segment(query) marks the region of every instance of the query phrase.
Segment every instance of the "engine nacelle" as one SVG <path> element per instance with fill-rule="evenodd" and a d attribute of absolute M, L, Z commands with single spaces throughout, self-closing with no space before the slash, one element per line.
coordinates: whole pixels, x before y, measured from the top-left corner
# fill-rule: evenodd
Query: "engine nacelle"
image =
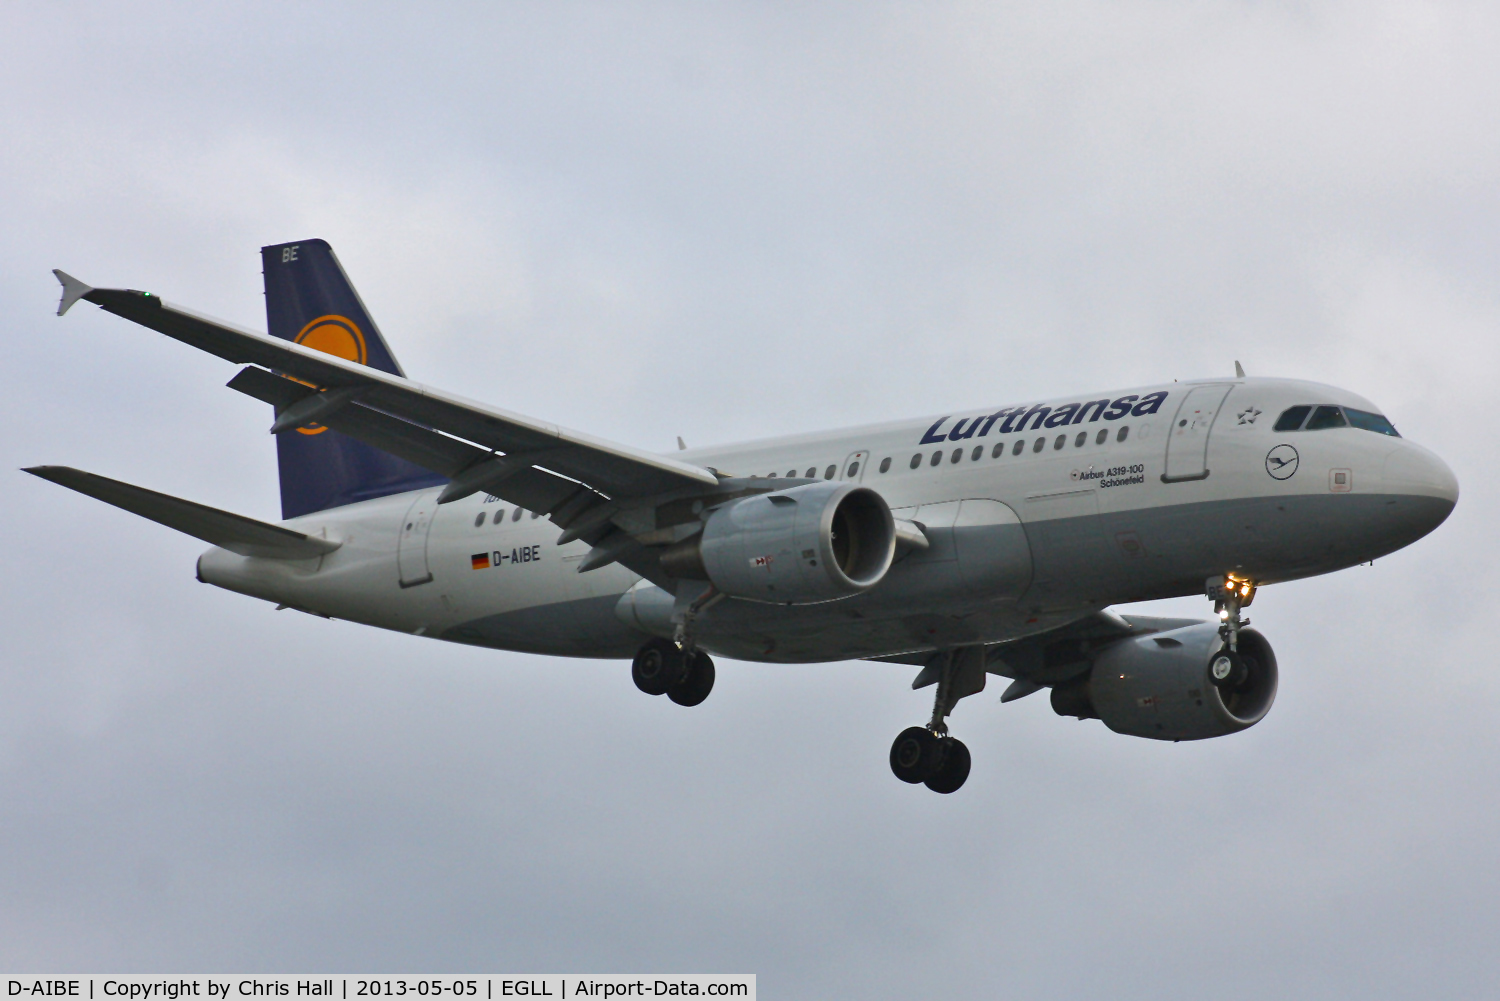
<path fill-rule="evenodd" d="M 1222 644 L 1215 623 L 1201 623 L 1173 630 L 1124 640 L 1099 651 L 1088 674 L 1052 688 L 1052 705 L 1057 714 L 1098 719 L 1115 732 L 1162 740 L 1196 740 L 1226 735 L 1250 727 L 1264 717 L 1274 701 L 1278 680 L 1276 658 L 1267 640 L 1255 630 L 1240 631 L 1237 648 L 1249 670 L 1244 682 L 1233 690 L 1217 688 L 1210 679 L 1209 662 Z"/>
<path fill-rule="evenodd" d="M 727 595 L 779 603 L 812 603 L 858 594 L 881 582 L 892 563 L 895 546 L 895 522 L 886 501 L 873 490 L 855 484 L 825 481 L 739 499 L 712 512 L 699 535 L 670 547 L 661 558 L 662 567 L 675 577 L 706 580 Z"/>

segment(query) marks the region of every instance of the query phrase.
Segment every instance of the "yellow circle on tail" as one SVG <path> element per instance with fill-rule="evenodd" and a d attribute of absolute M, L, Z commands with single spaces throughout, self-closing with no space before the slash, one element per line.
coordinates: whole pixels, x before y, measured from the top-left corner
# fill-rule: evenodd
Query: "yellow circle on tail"
<path fill-rule="evenodd" d="M 357 325 L 346 317 L 337 315 L 325 315 L 312 320 L 304 326 L 294 339 L 295 343 L 347 360 L 362 364 L 367 364 L 367 347 L 363 333 Z M 300 434 L 318 434 L 328 429 L 324 425 L 312 424 L 297 429 Z"/>

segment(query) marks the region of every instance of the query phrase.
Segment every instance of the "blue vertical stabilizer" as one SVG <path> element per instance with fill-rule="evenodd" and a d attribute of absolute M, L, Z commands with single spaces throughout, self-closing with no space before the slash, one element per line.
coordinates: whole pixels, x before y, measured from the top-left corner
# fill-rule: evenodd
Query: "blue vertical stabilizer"
<path fill-rule="evenodd" d="M 269 334 L 397 375 L 404 375 L 327 242 L 319 239 L 262 247 L 263 271 Z M 283 518 L 291 518 L 320 510 L 447 482 L 442 476 L 325 427 L 314 423 L 277 434 L 277 444 Z"/>

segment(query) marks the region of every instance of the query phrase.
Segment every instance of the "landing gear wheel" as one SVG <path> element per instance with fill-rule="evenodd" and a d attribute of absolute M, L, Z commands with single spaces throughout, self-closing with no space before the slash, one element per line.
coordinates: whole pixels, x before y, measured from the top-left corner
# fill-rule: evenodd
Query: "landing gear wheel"
<path fill-rule="evenodd" d="M 642 692 L 654 696 L 664 694 L 675 684 L 682 680 L 686 666 L 684 656 L 675 644 L 663 639 L 653 639 L 643 646 L 634 659 L 632 667 L 632 677 L 636 685 Z"/>
<path fill-rule="evenodd" d="M 970 754 L 965 744 L 954 737 L 946 737 L 941 740 L 948 745 L 944 762 L 938 771 L 925 780 L 925 784 L 930 790 L 942 794 L 949 794 L 958 790 L 964 783 L 969 775 L 971 764 Z"/>
<path fill-rule="evenodd" d="M 890 750 L 890 763 L 892 771 L 898 779 L 911 784 L 923 783 L 940 770 L 945 762 L 948 749 L 943 739 L 927 728 L 918 726 L 908 728 L 898 735 Z"/>
<path fill-rule="evenodd" d="M 1209 664 L 1209 679 L 1211 683 L 1222 690 L 1235 690 L 1241 687 L 1249 677 L 1249 671 L 1244 659 L 1238 653 L 1222 647 L 1213 657 Z"/>
<path fill-rule="evenodd" d="M 713 662 L 709 655 L 700 651 L 690 655 L 684 655 L 687 665 L 685 677 L 667 690 L 668 697 L 676 704 L 684 706 L 695 706 L 701 704 L 709 695 L 714 685 L 716 673 Z"/>

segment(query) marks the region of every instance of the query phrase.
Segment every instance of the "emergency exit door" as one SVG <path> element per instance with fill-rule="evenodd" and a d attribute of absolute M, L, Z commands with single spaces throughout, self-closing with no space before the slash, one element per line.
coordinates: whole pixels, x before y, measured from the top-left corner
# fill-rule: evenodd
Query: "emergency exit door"
<path fill-rule="evenodd" d="M 858 451 L 849 455 L 844 461 L 839 474 L 839 479 L 855 482 L 861 482 L 864 476 L 869 455 L 868 451 Z"/>

